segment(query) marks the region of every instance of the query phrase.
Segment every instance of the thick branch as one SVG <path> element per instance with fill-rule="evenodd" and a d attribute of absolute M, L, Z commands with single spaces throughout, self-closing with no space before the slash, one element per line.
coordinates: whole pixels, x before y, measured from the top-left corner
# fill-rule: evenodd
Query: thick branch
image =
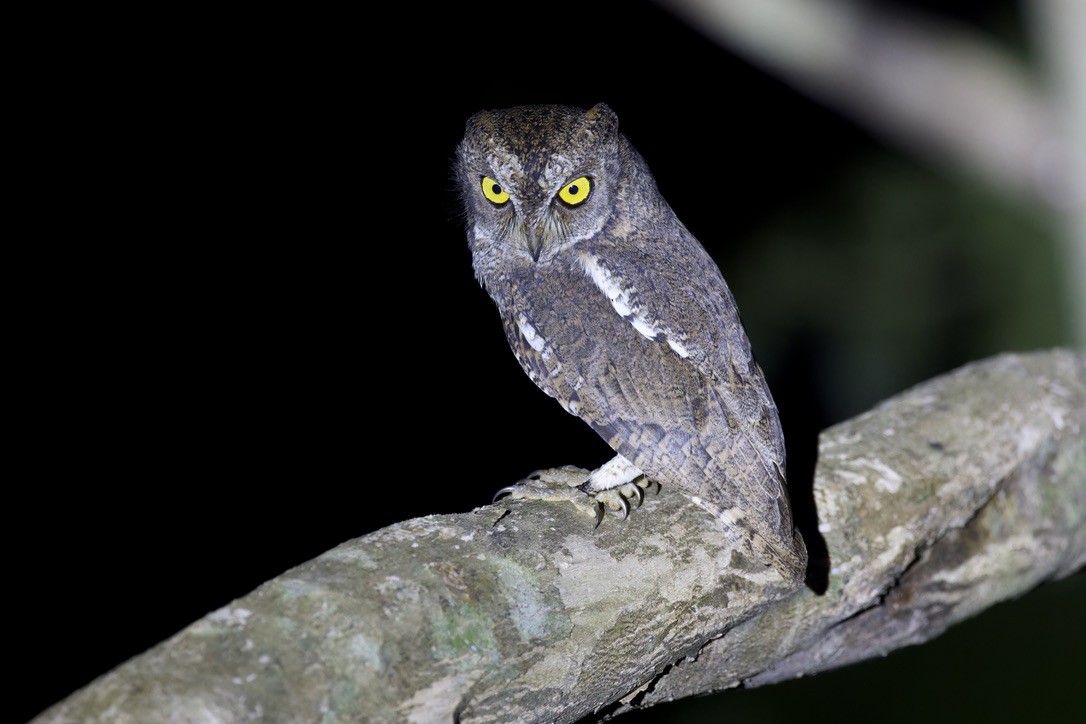
<path fill-rule="evenodd" d="M 38 721 L 96 720 L 107 712 L 112 721 L 238 720 L 264 712 L 277 720 L 418 721 L 566 721 L 745 683 L 752 686 L 837 666 L 926 639 L 993 603 L 1080 568 L 1086 557 L 1086 357 L 1081 351 L 999 356 L 925 383 L 822 435 L 814 495 L 831 564 L 826 594 L 787 589 L 769 572 L 729 554 L 724 538 L 709 516 L 670 490 L 651 498 L 625 523 L 610 518 L 596 531 L 568 506 L 515 503 L 411 520 L 349 542 L 269 582 L 111 672 L 43 714 Z"/>

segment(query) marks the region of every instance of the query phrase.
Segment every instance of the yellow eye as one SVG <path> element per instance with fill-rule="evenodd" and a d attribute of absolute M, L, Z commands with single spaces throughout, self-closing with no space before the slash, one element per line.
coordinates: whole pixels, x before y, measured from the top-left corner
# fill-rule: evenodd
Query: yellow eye
<path fill-rule="evenodd" d="M 559 198 L 568 205 L 573 206 L 580 204 L 586 200 L 591 192 L 591 180 L 587 177 L 583 176 L 574 180 L 559 190 Z"/>
<path fill-rule="evenodd" d="M 508 202 L 510 196 L 498 182 L 487 176 L 483 176 L 481 183 L 483 194 L 487 200 L 497 205 L 503 205 Z"/>

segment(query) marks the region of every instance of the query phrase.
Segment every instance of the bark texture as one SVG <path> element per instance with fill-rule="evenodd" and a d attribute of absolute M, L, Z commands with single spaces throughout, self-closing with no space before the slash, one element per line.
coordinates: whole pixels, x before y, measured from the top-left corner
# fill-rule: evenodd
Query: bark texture
<path fill-rule="evenodd" d="M 738 685 L 758 685 L 824 670 L 923 641 L 992 604 L 1084 566 L 1086 552 L 1086 353 L 1058 350 L 992 358 L 919 385 L 822 434 L 813 493 L 829 560 L 821 577 L 825 593 L 787 587 L 773 572 L 730 554 L 724 537 L 707 514 L 670 490 L 651 497 L 625 523 L 609 516 L 597 530 L 569 505 L 509 502 L 465 513 L 408 520 L 352 541 L 283 574 L 98 679 L 35 719 L 40 722 L 351 721 L 455 722 L 574 721 L 589 715 L 609 717 L 635 707 Z"/>

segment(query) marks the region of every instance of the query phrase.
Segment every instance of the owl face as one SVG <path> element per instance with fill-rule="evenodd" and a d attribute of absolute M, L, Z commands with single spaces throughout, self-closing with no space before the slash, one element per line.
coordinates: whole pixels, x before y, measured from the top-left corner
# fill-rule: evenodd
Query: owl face
<path fill-rule="evenodd" d="M 528 106 L 478 113 L 468 121 L 465 136 L 458 149 L 457 174 L 468 223 L 468 237 L 479 278 L 485 283 L 507 265 L 545 265 L 553 262 L 566 248 L 597 235 L 610 220 L 621 167 L 619 148 L 624 141 L 617 131 L 617 118 L 607 106 L 600 104 L 588 111 L 560 106 Z"/>

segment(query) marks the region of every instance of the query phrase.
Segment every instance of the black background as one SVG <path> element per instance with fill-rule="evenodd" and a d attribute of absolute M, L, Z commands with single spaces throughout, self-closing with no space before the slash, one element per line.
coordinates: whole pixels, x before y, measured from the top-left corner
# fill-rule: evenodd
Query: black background
<path fill-rule="evenodd" d="M 488 503 L 493 491 L 540 467 L 565 464 L 599 465 L 611 452 L 593 433 L 533 386 L 508 351 L 494 306 L 474 279 L 449 168 L 466 119 L 479 109 L 548 101 L 586 107 L 604 100 L 619 114 L 622 129 L 647 159 L 666 198 L 731 278 L 747 234 L 835 178 L 841 167 L 879 144 L 860 129 L 728 53 L 650 2 L 603 3 L 406 7 L 339 15 L 192 15 L 148 21 L 137 36 L 95 49 L 105 73 L 72 69 L 87 150 L 101 173 L 88 174 L 77 214 L 87 242 L 54 260 L 55 276 L 39 301 L 47 314 L 28 387 L 36 402 L 22 424 L 33 472 L 19 477 L 25 506 L 8 506 L 9 516 L 32 524 L 12 553 L 16 628 L 7 658 L 21 663 L 13 713 L 22 720 L 264 581 L 344 541 L 410 517 L 466 511 Z M 810 368 L 822 339 L 761 359 L 786 424 L 792 480 L 809 480 L 817 431 L 832 422 Z M 964 21 L 983 21 L 983 3 L 957 3 L 952 10 Z M 950 357 L 932 363 L 931 375 L 969 360 Z M 747 322 L 756 353 L 762 333 Z"/>

